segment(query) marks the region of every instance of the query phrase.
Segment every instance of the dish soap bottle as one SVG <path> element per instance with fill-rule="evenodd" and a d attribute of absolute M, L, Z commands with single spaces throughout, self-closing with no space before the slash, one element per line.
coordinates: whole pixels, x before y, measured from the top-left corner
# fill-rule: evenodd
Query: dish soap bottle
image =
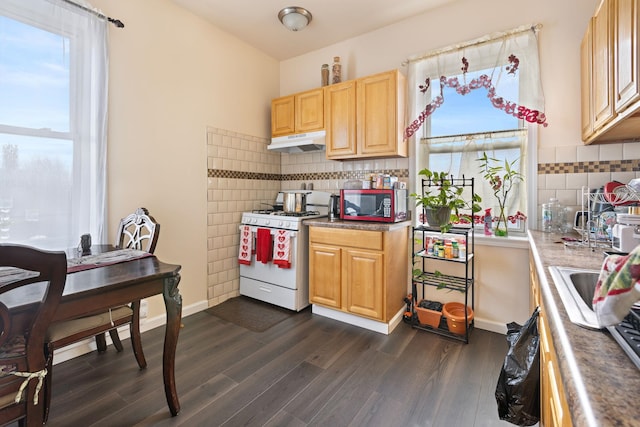
<path fill-rule="evenodd" d="M 484 234 L 488 236 L 492 235 L 492 221 L 491 208 L 487 208 L 486 210 L 485 208 L 484 223 Z"/>

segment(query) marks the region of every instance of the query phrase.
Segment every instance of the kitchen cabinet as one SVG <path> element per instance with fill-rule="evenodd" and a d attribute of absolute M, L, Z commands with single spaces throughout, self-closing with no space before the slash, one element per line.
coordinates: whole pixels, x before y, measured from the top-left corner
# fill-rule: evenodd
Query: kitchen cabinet
<path fill-rule="evenodd" d="M 397 70 L 382 73 L 324 87 L 325 95 L 326 153 L 327 159 L 340 160 L 359 158 L 404 157 L 408 156 L 408 143 L 403 139 L 405 110 L 406 78 Z"/>
<path fill-rule="evenodd" d="M 310 302 L 315 304 L 378 321 L 387 322 L 402 309 L 407 290 L 408 270 L 408 227 L 401 227 L 384 231 L 374 231 L 340 228 L 341 229 L 309 226 L 309 274 Z"/>
<path fill-rule="evenodd" d="M 639 49 L 638 42 L 639 0 L 603 0 L 600 4 L 589 24 L 581 45 L 581 69 L 582 137 L 585 143 L 605 142 L 636 138 L 640 135 L 640 122 Z"/>
<path fill-rule="evenodd" d="M 272 100 L 271 107 L 271 117 L 272 137 L 315 131 L 324 129 L 324 93 L 321 87 L 313 90 L 278 98 Z"/>
<path fill-rule="evenodd" d="M 592 77 L 591 92 L 592 90 L 592 102 L 593 108 L 592 112 L 593 124 L 595 130 L 607 123 L 614 117 L 615 113 L 613 107 L 611 87 L 612 69 L 612 63 L 610 59 L 611 45 L 610 10 L 612 1 L 606 0 L 601 4 L 599 9 L 596 14 L 592 19 L 592 59 L 591 63 Z"/>
<path fill-rule="evenodd" d="M 590 22 L 581 43 L 581 49 L 580 53 L 581 63 L 581 115 L 582 137 L 583 141 L 587 141 L 594 131 L 594 122 L 592 118 L 592 113 L 593 107 L 591 99 L 592 73 L 591 67 L 592 59 L 592 27 Z"/>
<path fill-rule="evenodd" d="M 638 44 L 639 38 L 638 29 L 640 1 L 636 0 L 615 0 L 613 12 L 614 44 L 614 78 L 615 110 L 620 112 L 640 99 L 639 72 L 640 61 L 638 57 L 640 53 Z"/>
<path fill-rule="evenodd" d="M 530 274 L 531 296 L 530 303 L 533 310 L 536 306 L 540 307 L 538 322 L 538 328 L 540 336 L 540 403 L 541 425 L 546 427 L 555 426 L 572 427 L 571 418 L 559 369 L 558 361 L 545 310 L 540 295 L 540 285 L 537 270 L 531 253 L 530 256 Z"/>

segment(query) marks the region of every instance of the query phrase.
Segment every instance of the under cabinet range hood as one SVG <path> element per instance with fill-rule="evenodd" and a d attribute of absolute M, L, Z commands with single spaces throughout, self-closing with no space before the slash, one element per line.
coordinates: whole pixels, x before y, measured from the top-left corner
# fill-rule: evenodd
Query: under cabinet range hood
<path fill-rule="evenodd" d="M 273 138 L 271 143 L 267 148 L 271 150 L 288 153 L 301 153 L 325 150 L 325 130 L 310 132 Z"/>

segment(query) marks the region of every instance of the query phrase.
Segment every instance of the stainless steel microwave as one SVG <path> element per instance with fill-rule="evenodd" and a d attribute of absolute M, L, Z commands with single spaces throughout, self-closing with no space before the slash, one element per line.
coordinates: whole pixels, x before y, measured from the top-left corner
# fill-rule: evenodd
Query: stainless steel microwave
<path fill-rule="evenodd" d="M 399 222 L 409 219 L 408 202 L 406 189 L 345 189 L 340 191 L 340 218 L 343 220 L 352 220 L 386 222 Z"/>

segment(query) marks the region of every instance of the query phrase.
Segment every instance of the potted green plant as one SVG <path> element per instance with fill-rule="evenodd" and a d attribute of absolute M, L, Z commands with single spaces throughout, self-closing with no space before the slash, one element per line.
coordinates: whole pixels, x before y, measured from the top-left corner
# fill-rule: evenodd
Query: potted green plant
<path fill-rule="evenodd" d="M 472 217 L 475 212 L 479 212 L 481 208 L 478 203 L 482 200 L 478 194 L 474 194 L 470 200 L 465 199 L 463 186 L 455 184 L 452 176 L 445 172 L 435 172 L 425 168 L 418 173 L 423 176 L 431 183 L 423 189 L 423 194 L 412 193 L 410 196 L 416 199 L 416 206 L 423 206 L 428 224 L 434 227 L 439 227 L 442 233 L 449 231 L 452 226 L 452 222 L 457 221 L 460 209 L 470 209 Z"/>
<path fill-rule="evenodd" d="M 480 168 L 486 180 L 490 184 L 499 205 L 499 212 L 498 221 L 495 228 L 495 235 L 505 237 L 508 235 L 507 220 L 505 209 L 509 193 L 514 187 L 516 183 L 524 181 L 523 175 L 514 168 L 515 163 L 518 159 L 510 162 L 505 159 L 503 163 L 500 159 L 488 157 L 487 152 L 483 152 L 483 156 L 478 159 L 481 164 Z"/>

